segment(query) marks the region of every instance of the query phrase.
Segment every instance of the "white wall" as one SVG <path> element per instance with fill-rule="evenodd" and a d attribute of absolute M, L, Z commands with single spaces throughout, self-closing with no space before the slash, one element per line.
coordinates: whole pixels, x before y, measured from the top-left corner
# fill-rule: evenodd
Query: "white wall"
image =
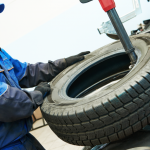
<path fill-rule="evenodd" d="M 1 14 L 0 15 L 0 19 L 1 23 L 0 25 L 0 29 L 1 37 L 0 35 L 1 46 L 3 46 L 8 45 L 8 44 L 13 42 L 17 39 L 30 32 L 34 29 L 36 28 L 62 13 L 76 4 L 79 3 L 78 0 L 52 0 L 0 0 L 1 3 L 3 1 L 6 7 L 5 6 L 5 11 Z"/>
<path fill-rule="evenodd" d="M 100 5 L 97 0 L 91 2 L 86 4 L 82 4 L 77 0 L 13 0 L 8 6 L 3 14 L 0 14 L 0 18 L 1 22 L 0 27 L 0 35 L 1 47 L 2 47 L 15 58 L 19 59 L 21 61 L 25 61 L 30 63 L 34 63 L 39 61 L 43 62 L 47 62 L 48 59 L 54 60 L 60 58 L 67 57 L 71 55 L 76 54 L 82 51 L 92 51 L 100 47 L 113 41 L 104 34 L 100 36 L 96 28 L 103 22 L 108 20 L 107 14 L 101 9 Z M 150 5 L 146 0 L 141 0 L 141 2 L 143 13 L 135 18 L 124 24 L 127 31 L 130 35 L 130 31 L 137 28 L 137 24 L 141 23 L 145 19 L 149 19 L 150 17 L 149 13 Z M 121 16 L 132 10 L 131 0 L 122 1 L 124 0 L 116 0 L 117 10 L 120 16 Z"/>

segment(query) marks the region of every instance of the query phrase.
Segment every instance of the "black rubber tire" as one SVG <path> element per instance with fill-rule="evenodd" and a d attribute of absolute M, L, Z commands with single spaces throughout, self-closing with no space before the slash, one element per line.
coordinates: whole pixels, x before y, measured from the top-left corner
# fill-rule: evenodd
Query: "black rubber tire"
<path fill-rule="evenodd" d="M 126 70 L 130 63 L 128 56 L 125 53 L 120 41 L 114 42 L 95 51 L 86 56 L 84 60 L 64 70 L 50 83 L 52 91 L 51 95 L 46 98 L 41 108 L 42 114 L 50 127 L 59 138 L 71 144 L 85 146 L 93 146 L 116 141 L 124 138 L 145 127 L 150 121 L 150 51 L 150 34 L 143 34 L 130 37 L 132 43 L 137 50 L 136 51 L 138 57 L 138 61 L 132 70 L 118 82 L 99 93 L 78 99 L 74 98 L 79 92 L 83 90 L 84 86 L 89 87 L 88 83 L 93 84 L 94 80 L 98 81 L 97 76 L 108 75 L 107 71 L 113 74 L 113 70 L 119 71 Z M 97 65 L 97 69 L 92 69 Z"/>

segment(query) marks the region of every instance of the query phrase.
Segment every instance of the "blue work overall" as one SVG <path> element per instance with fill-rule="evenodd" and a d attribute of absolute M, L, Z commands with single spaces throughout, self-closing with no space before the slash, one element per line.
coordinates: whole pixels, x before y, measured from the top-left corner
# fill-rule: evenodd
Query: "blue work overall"
<path fill-rule="evenodd" d="M 40 62 L 35 64 L 23 63 L 17 60 L 12 58 L 4 49 L 0 49 L 0 150 L 44 150 L 40 143 L 29 133 L 32 127 L 32 118 L 31 116 L 36 109 L 43 103 L 43 94 L 39 91 L 29 91 L 23 90 L 20 88 L 28 88 L 36 86 L 41 82 L 49 82 L 59 73 L 67 67 L 65 59 L 61 59 L 54 61 L 48 61 L 48 63 L 42 63 Z"/>
<path fill-rule="evenodd" d="M 26 118 L 24 118 L 24 119 L 12 122 L 0 122 L 0 150 L 26 150 L 26 148 L 28 148 L 27 150 L 37 150 L 37 148 L 33 146 L 35 145 L 40 148 L 38 149 L 44 149 L 32 135 L 29 134 L 30 129 L 31 131 L 32 123 L 32 118 L 30 117 Z M 25 73 L 27 65 L 27 63 L 22 63 L 16 60 L 10 58 L 10 56 L 3 50 L 1 50 L 0 53 L 0 67 L 1 65 L 0 72 L 0 95 L 4 94 L 6 91 L 8 87 L 8 85 L 11 87 L 17 88 L 21 90 L 21 88 L 18 81 L 22 78 Z M 16 67 L 16 69 L 13 68 Z M 12 105 L 12 103 L 9 104 Z M 9 112 L 4 112 L 7 113 Z"/>

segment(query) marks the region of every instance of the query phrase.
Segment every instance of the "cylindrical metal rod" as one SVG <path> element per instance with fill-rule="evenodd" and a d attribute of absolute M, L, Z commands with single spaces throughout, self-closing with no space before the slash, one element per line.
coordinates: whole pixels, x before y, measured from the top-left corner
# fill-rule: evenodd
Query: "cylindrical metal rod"
<path fill-rule="evenodd" d="M 131 61 L 131 65 L 134 65 L 136 63 L 137 57 L 137 56 L 134 50 L 135 50 L 135 49 L 132 44 L 123 25 L 117 13 L 115 8 L 112 9 L 108 11 L 107 12 L 110 19 L 117 33 L 124 48 L 127 54 L 128 54 Z"/>

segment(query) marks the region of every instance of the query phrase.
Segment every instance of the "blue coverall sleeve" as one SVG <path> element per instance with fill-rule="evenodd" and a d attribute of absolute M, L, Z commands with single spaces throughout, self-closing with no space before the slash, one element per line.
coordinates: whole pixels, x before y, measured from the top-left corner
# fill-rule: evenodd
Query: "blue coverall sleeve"
<path fill-rule="evenodd" d="M 34 64 L 28 64 L 24 77 L 21 79 L 19 83 L 22 88 L 26 88 L 33 87 L 37 85 L 41 82 L 49 82 L 57 75 L 63 70 L 67 67 L 67 65 L 65 59 L 61 59 L 54 61 L 50 61 L 47 63 L 41 63 L 41 62 Z"/>
<path fill-rule="evenodd" d="M 42 95 L 42 93 L 38 91 L 29 92 L 20 90 L 17 88 L 11 87 L 5 83 L 2 83 L 1 81 L 0 88 L 3 89 L 3 93 L 1 93 L 0 98 L 0 121 L 3 122 L 11 122 L 26 118 L 30 117 L 33 113 L 33 112 L 38 106 L 38 105 L 42 104 L 43 100 Z"/>
<path fill-rule="evenodd" d="M 2 49 L 3 52 L 11 62 L 12 63 L 14 67 L 14 71 L 17 78 L 19 82 L 20 87 L 24 88 L 28 88 L 36 86 L 41 82 L 49 82 L 57 75 L 63 70 L 67 67 L 67 63 L 66 63 L 65 59 L 59 59 L 55 61 L 48 61 L 48 63 L 41 63 L 41 62 L 34 64 L 21 63 L 21 62 L 17 60 L 12 58 L 6 51 Z"/>

